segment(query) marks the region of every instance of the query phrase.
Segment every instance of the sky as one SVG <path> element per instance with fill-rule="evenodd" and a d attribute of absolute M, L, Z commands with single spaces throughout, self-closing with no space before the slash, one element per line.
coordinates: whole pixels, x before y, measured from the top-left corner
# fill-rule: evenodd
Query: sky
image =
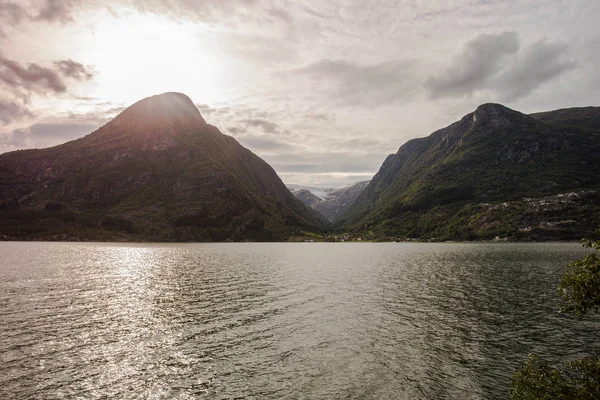
<path fill-rule="evenodd" d="M 406 140 L 422 137 L 457 120 L 484 103 L 495 102 L 526 113 L 578 106 L 600 106 L 600 0 L 279 0 L 63 0 L 0 0 L 0 153 L 17 149 L 48 147 L 92 133 L 138 99 L 175 90 L 191 97 L 208 123 L 213 124 L 270 163 L 285 183 L 337 188 L 373 177 L 388 154 L 395 153 Z"/>

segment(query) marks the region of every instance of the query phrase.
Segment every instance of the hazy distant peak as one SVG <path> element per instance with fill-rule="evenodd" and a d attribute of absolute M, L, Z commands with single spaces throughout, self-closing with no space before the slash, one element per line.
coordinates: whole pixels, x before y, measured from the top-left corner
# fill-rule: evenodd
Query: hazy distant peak
<path fill-rule="evenodd" d="M 174 126 L 184 126 L 205 125 L 206 122 L 193 102 L 187 95 L 175 92 L 169 92 L 145 98 L 133 104 L 116 117 L 112 124 L 119 126 L 133 126 L 152 130 L 166 128 Z"/>
<path fill-rule="evenodd" d="M 354 202 L 360 194 L 368 185 L 370 181 L 362 181 L 354 184 L 337 189 L 323 189 L 306 187 L 302 187 L 298 185 L 288 185 L 294 196 L 310 207 L 322 214 L 331 222 L 342 217 L 346 211 Z M 310 191 L 315 189 L 323 195 L 320 196 Z"/>

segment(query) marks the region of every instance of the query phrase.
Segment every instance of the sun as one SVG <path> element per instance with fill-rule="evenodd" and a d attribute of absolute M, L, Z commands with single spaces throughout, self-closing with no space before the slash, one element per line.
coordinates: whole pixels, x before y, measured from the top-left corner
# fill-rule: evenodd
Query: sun
<path fill-rule="evenodd" d="M 222 71 L 224 70 L 221 58 L 215 48 L 202 48 L 200 38 L 206 28 L 200 25 L 175 21 L 151 14 L 138 14 L 120 18 L 107 15 L 106 20 L 97 24 L 97 28 L 91 37 L 88 49 L 83 56 L 97 71 L 95 90 L 94 96 L 109 101 L 118 101 L 127 104 L 148 96 L 173 91 L 186 93 L 196 102 L 209 104 L 225 100 L 222 88 Z"/>

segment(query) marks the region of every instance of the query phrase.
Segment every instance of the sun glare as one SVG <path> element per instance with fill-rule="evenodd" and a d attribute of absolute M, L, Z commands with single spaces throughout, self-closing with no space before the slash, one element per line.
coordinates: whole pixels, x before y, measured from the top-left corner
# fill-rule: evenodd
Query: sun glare
<path fill-rule="evenodd" d="M 108 100 L 119 99 L 125 103 L 131 103 L 144 97 L 169 91 L 178 91 L 186 93 L 199 102 L 208 103 L 225 100 L 220 86 L 222 78 L 223 65 L 213 50 L 200 48 L 197 39 L 201 32 L 202 26 L 170 21 L 164 18 L 148 15 L 139 16 L 118 19 L 108 18 L 106 22 L 97 24 L 98 28 L 91 38 L 87 60 L 99 70 L 95 96 Z"/>

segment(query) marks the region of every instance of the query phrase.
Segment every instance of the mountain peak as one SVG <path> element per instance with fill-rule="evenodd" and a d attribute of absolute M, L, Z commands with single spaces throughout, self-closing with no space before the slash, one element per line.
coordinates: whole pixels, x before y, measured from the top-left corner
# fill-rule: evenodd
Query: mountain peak
<path fill-rule="evenodd" d="M 495 123 L 493 124 L 505 123 L 509 120 L 510 116 L 522 115 L 516 111 L 510 109 L 500 104 L 494 103 L 486 103 L 479 106 L 473 113 L 473 122 L 483 124 L 490 122 Z"/>
<path fill-rule="evenodd" d="M 188 96 L 182 93 L 171 92 L 161 94 L 145 98 L 135 103 L 126 109 L 114 119 L 112 123 L 117 126 L 122 126 L 135 127 L 148 130 L 156 130 L 163 129 L 175 126 L 190 126 L 205 125 L 206 122 L 193 102 Z"/>

